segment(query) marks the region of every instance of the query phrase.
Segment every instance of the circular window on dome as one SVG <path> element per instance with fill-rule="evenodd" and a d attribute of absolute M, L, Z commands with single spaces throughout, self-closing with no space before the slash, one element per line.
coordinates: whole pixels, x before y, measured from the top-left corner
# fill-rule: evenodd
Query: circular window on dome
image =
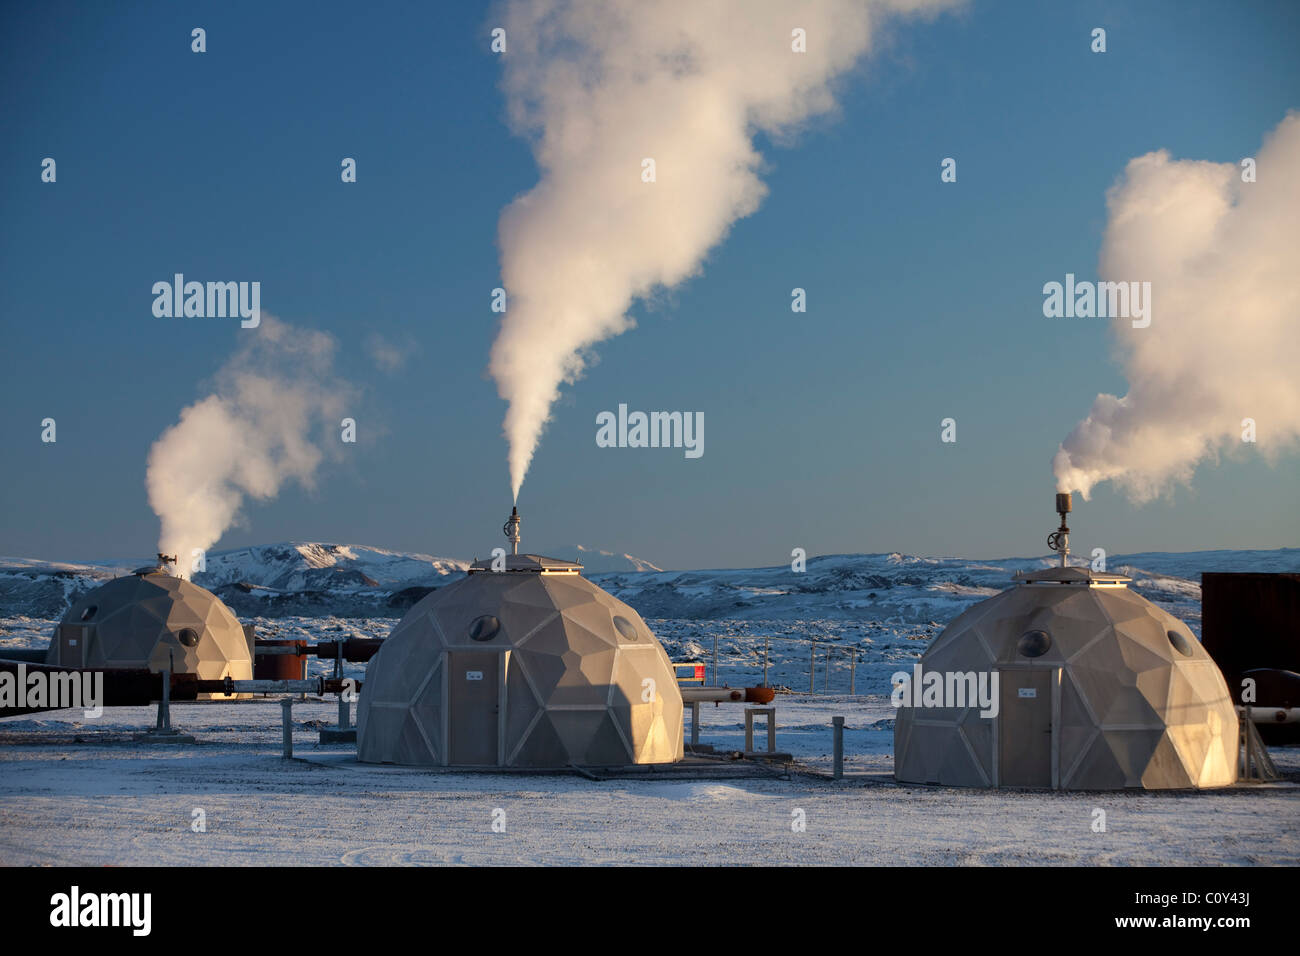
<path fill-rule="evenodd" d="M 178 639 L 184 646 L 192 648 L 196 646 L 199 642 L 199 635 L 194 629 L 188 628 L 184 628 L 178 634 Z"/>
<path fill-rule="evenodd" d="M 1045 631 L 1036 629 L 1025 632 L 1019 640 L 1017 650 L 1020 655 L 1029 658 L 1036 658 L 1045 654 L 1051 647 L 1051 636 Z"/>
<path fill-rule="evenodd" d="M 83 609 L 79 619 L 83 621 L 88 621 L 94 617 L 98 610 L 96 605 L 91 605 Z"/>
<path fill-rule="evenodd" d="M 1167 635 L 1168 639 L 1173 647 L 1181 654 L 1189 657 L 1193 655 L 1193 649 L 1188 638 L 1175 630 L 1168 630 Z"/>
<path fill-rule="evenodd" d="M 489 641 L 497 635 L 501 626 L 498 618 L 491 615 L 484 615 L 475 619 L 469 626 L 469 635 L 472 640 L 482 642 Z"/>
<path fill-rule="evenodd" d="M 615 616 L 613 619 L 614 626 L 622 637 L 626 640 L 631 641 L 637 641 L 639 638 L 639 634 L 635 625 L 629 620 L 622 616 Z"/>

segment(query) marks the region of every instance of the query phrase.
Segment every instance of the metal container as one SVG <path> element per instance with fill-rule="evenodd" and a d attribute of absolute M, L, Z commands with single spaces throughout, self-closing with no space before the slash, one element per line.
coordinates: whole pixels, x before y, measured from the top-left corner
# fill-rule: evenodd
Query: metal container
<path fill-rule="evenodd" d="M 1295 674 L 1300 671 L 1300 573 L 1202 573 L 1202 645 L 1218 663 L 1227 680 L 1234 702 L 1258 708 L 1293 708 Z M 1255 720 L 1265 743 L 1300 743 L 1300 726 L 1290 722 L 1280 726 Z M 1248 677 L 1254 681 L 1255 701 L 1242 701 L 1243 680 Z"/>
<path fill-rule="evenodd" d="M 256 645 L 257 654 L 254 666 L 254 680 L 297 680 L 303 676 L 303 668 L 307 655 L 307 642 L 299 640 L 257 640 Z M 275 648 L 275 652 L 269 654 L 261 652 Z"/>

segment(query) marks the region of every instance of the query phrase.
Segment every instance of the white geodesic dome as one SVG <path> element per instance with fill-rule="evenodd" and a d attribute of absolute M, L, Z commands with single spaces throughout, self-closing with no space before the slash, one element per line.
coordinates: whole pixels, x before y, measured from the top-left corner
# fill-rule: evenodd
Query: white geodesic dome
<path fill-rule="evenodd" d="M 252 655 L 241 623 L 216 595 L 191 582 L 154 569 L 143 569 L 110 581 L 75 600 L 56 627 L 45 663 L 72 667 L 164 670 L 197 675 L 200 680 L 251 679 L 253 675 Z"/>
<path fill-rule="evenodd" d="M 922 671 L 943 674 L 998 673 L 999 705 L 996 717 L 981 716 L 979 707 L 902 707 L 895 722 L 895 774 L 898 781 L 976 787 L 1015 786 L 1064 789 L 1163 789 L 1223 787 L 1237 780 L 1238 719 L 1221 671 L 1184 623 L 1126 587 L 1127 578 L 1069 566 L 1019 575 L 1017 585 L 965 611 L 936 638 L 920 661 Z"/>
<path fill-rule="evenodd" d="M 668 655 L 636 611 L 579 575 L 580 565 L 527 554 L 508 558 L 505 570 L 493 572 L 487 562 L 476 565 L 466 578 L 431 593 L 410 609 L 368 665 L 358 707 L 358 757 L 362 762 L 414 765 L 563 768 L 669 763 L 683 756 L 683 705 Z"/>

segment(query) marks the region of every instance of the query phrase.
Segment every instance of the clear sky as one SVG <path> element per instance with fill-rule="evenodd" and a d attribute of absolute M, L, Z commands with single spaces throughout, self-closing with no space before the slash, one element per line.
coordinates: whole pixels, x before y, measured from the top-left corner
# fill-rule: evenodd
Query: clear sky
<path fill-rule="evenodd" d="M 669 568 L 788 563 L 791 549 L 989 556 L 1039 554 L 1053 525 L 1051 456 L 1100 391 L 1126 392 L 1104 320 L 1044 318 L 1041 286 L 1068 273 L 1095 278 L 1107 190 L 1132 157 L 1164 147 L 1176 157 L 1236 162 L 1300 102 L 1300 5 L 1287 2 L 975 2 L 960 11 L 892 28 L 876 53 L 838 87 L 840 109 L 787 144 L 761 143 L 770 195 L 707 259 L 702 274 L 634 314 L 639 327 L 598 347 L 599 363 L 558 404 L 521 494 L 525 547 L 580 543 L 632 553 Z M 496 231 L 501 208 L 538 180 L 529 146 L 506 128 L 499 59 L 488 50 L 493 11 L 471 4 L 375 3 L 68 4 L 6 3 L 0 22 L 0 554 L 69 560 L 150 555 L 159 532 L 143 483 L 149 447 L 239 345 L 237 320 L 154 318 L 151 284 L 172 277 L 260 280 L 263 310 L 337 337 L 340 373 L 357 386 L 358 443 L 321 467 L 314 491 L 289 486 L 273 502 L 248 504 L 218 548 L 291 539 L 356 543 L 455 556 L 484 555 L 497 544 L 510 501 L 501 402 L 484 369 L 498 322 L 489 298 L 500 281 Z M 1139 508 L 1105 485 L 1074 514 L 1075 549 L 1174 550 L 1300 546 L 1300 462 L 1293 452 L 1270 466 L 1254 451 L 1200 467 L 1191 487 Z M 632 409 L 703 411 L 706 453 L 597 448 L 595 416 L 624 402 Z M 368 354 L 376 334 L 408 356 L 397 370 L 383 370 Z M 939 162 L 958 158 L 958 183 L 940 183 Z M 808 313 L 790 312 L 790 289 L 807 289 Z M 1089 32 L 1106 27 L 1108 52 L 1090 53 Z M 340 182 L 342 157 L 357 158 L 358 182 Z M 957 419 L 958 442 L 940 443 L 940 420 Z M 192 27 L 206 28 L 208 52 L 190 52 Z M 41 183 L 42 158 L 57 159 L 57 183 Z M 43 418 L 57 420 L 57 443 L 41 442 Z"/>

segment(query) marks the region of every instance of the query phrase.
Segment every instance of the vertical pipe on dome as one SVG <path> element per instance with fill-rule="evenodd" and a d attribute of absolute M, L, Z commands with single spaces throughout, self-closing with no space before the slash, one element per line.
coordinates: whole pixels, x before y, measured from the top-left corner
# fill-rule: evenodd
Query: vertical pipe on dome
<path fill-rule="evenodd" d="M 518 514 L 517 506 L 512 508 L 512 514 L 503 527 L 503 531 L 508 540 L 512 542 L 512 553 L 517 555 L 520 538 L 519 528 L 521 520 Z"/>
<path fill-rule="evenodd" d="M 1069 543 L 1069 528 L 1067 524 L 1067 515 L 1072 511 L 1072 494 L 1057 492 L 1056 497 L 1056 510 L 1060 518 L 1060 527 L 1048 539 L 1049 547 L 1061 554 L 1061 567 L 1068 567 Z"/>

